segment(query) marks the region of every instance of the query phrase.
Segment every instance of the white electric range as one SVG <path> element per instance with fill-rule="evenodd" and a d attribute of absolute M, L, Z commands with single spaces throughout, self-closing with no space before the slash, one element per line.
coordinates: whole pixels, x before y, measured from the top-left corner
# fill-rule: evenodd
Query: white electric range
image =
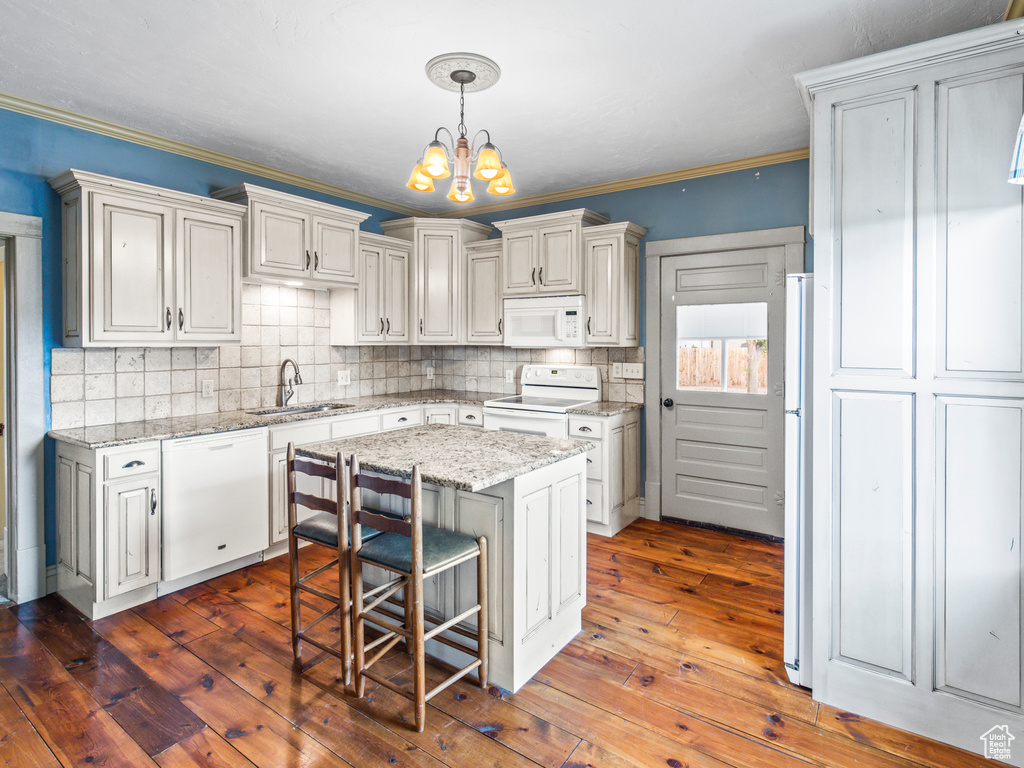
<path fill-rule="evenodd" d="M 483 409 L 485 429 L 512 431 L 556 437 L 568 437 L 568 409 L 601 400 L 601 374 L 595 366 L 555 365 L 524 365 L 518 395 L 485 401 Z"/>

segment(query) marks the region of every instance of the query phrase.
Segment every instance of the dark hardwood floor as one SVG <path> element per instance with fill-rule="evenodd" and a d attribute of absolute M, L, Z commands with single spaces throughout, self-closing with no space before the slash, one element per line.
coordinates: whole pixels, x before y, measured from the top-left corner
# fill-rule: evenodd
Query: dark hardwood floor
<path fill-rule="evenodd" d="M 640 766 L 829 766 L 884 768 L 992 765 L 981 758 L 814 702 L 806 691 L 788 684 L 782 662 L 782 545 L 675 525 L 638 521 L 614 539 L 588 537 L 589 591 L 582 633 L 516 694 L 460 681 L 430 702 L 425 733 L 417 734 L 406 724 L 411 705 L 384 688 L 370 685 L 363 701 L 344 694 L 335 678 L 337 660 L 328 659 L 301 678 L 292 672 L 286 561 L 283 557 L 238 571 L 97 622 L 88 622 L 55 596 L 0 612 L 0 763 L 21 766 L 303 766 Z M 392 656 L 389 671 L 396 679 L 408 677 L 404 655 Z M 442 680 L 442 669 L 428 666 L 430 680 Z"/>

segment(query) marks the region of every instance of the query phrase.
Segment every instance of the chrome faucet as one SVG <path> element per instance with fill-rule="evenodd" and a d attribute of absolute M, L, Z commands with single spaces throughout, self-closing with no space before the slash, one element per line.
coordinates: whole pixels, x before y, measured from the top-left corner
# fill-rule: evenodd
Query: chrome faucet
<path fill-rule="evenodd" d="M 286 358 L 281 365 L 280 398 L 281 402 L 281 406 L 286 406 L 295 393 L 293 386 L 302 384 L 302 381 L 297 364 L 290 358 Z M 290 363 L 294 369 L 294 377 L 286 380 L 286 367 Z"/>

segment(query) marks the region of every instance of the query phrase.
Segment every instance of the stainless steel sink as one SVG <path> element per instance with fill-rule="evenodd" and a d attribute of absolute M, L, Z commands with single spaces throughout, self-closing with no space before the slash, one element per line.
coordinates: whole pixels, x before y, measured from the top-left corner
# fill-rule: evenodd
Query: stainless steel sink
<path fill-rule="evenodd" d="M 354 407 L 348 404 L 326 403 L 316 404 L 288 406 L 281 406 L 247 411 L 250 415 L 263 416 L 292 415 L 329 412 Z"/>

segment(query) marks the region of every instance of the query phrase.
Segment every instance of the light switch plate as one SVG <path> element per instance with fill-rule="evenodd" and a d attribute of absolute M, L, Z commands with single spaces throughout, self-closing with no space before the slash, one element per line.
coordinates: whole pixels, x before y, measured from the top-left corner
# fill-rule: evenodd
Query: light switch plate
<path fill-rule="evenodd" d="M 644 363 L 626 363 L 622 365 L 622 377 L 626 379 L 644 379 Z"/>
<path fill-rule="evenodd" d="M 623 363 L 612 363 L 612 378 L 623 378 Z"/>
<path fill-rule="evenodd" d="M 214 380 L 202 380 L 201 385 L 201 396 L 205 398 L 209 398 L 214 396 Z"/>
<path fill-rule="evenodd" d="M 505 383 L 514 383 L 514 379 L 515 371 L 512 369 L 506 369 L 505 374 Z"/>
<path fill-rule="evenodd" d="M 340 385 L 347 385 L 351 384 L 351 372 L 348 370 L 342 370 L 337 372 L 337 383 Z"/>

